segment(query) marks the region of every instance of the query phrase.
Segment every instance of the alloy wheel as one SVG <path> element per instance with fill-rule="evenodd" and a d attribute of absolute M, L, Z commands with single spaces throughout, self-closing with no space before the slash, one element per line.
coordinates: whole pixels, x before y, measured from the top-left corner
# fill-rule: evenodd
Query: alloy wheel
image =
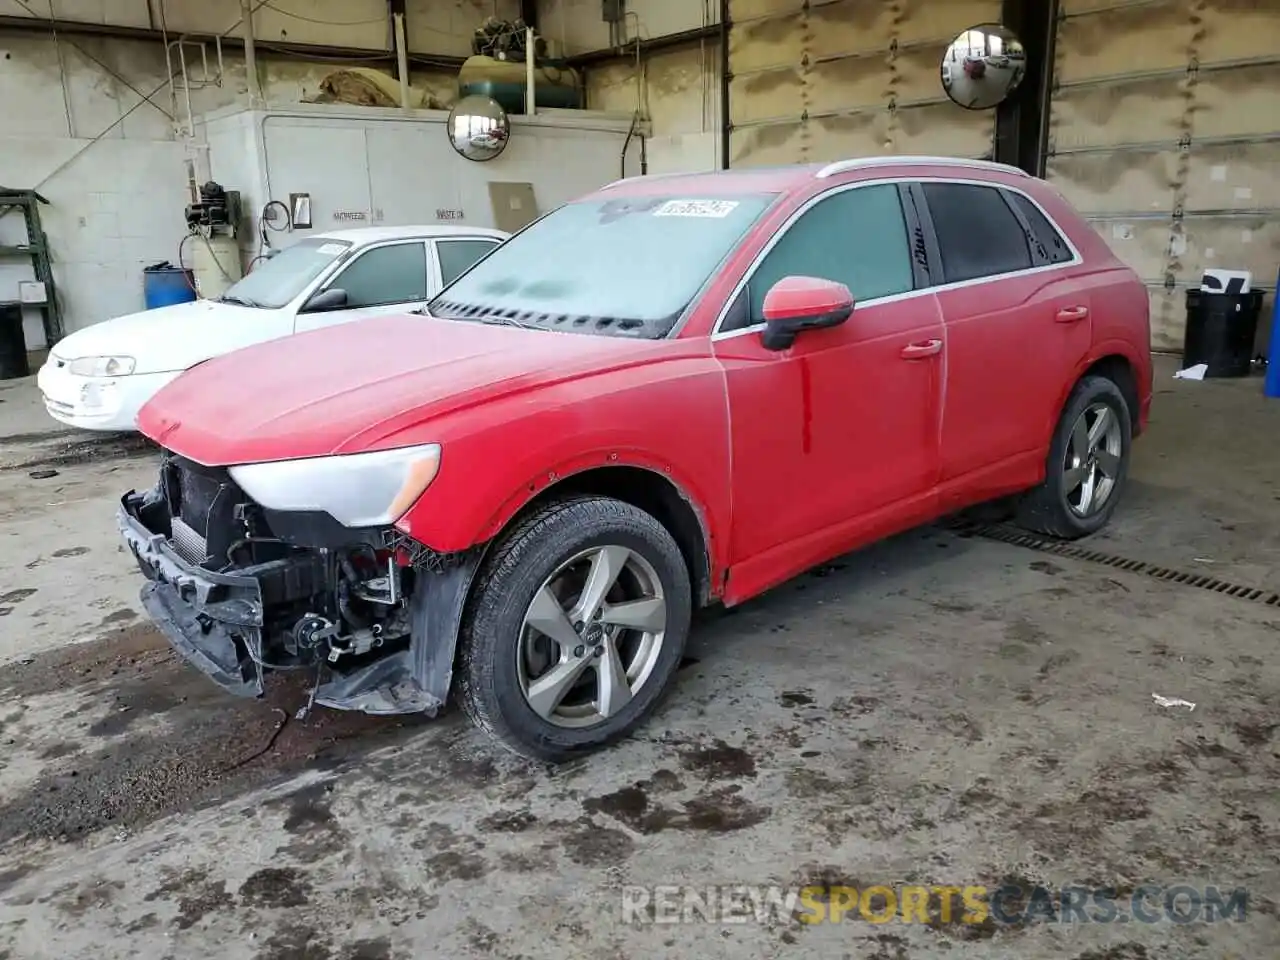
<path fill-rule="evenodd" d="M 517 655 L 519 684 L 527 703 L 539 717 L 557 726 L 582 728 L 599 724 L 620 713 L 649 679 L 661 653 L 666 629 L 667 606 L 661 582 L 652 565 L 639 553 L 617 544 L 583 550 L 559 566 L 536 591 L 523 619 Z"/>
<path fill-rule="evenodd" d="M 1105 508 L 1115 490 L 1120 475 L 1123 453 L 1123 435 L 1120 421 L 1109 403 L 1095 402 L 1084 410 L 1073 426 L 1065 454 L 1062 489 L 1069 509 L 1079 518 L 1092 517 Z"/>

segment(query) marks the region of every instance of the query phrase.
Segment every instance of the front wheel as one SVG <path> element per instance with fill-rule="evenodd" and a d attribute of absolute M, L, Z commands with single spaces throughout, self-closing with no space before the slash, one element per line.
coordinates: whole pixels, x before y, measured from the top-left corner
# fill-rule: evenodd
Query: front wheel
<path fill-rule="evenodd" d="M 1018 523 L 1031 530 L 1062 539 L 1077 539 L 1102 529 L 1115 510 L 1127 478 L 1133 429 L 1128 406 L 1116 383 L 1102 376 L 1087 376 L 1078 383 L 1064 409 L 1051 444 L 1044 483 L 1024 496 L 1018 508 Z"/>
<path fill-rule="evenodd" d="M 688 632 L 693 603 L 688 569 L 672 536 L 654 517 L 626 503 L 608 498 L 582 497 L 550 504 L 519 523 L 497 546 L 477 582 L 461 634 L 458 698 L 465 713 L 506 747 L 533 760 L 562 761 L 617 740 L 642 722 L 653 710 L 675 676 Z"/>

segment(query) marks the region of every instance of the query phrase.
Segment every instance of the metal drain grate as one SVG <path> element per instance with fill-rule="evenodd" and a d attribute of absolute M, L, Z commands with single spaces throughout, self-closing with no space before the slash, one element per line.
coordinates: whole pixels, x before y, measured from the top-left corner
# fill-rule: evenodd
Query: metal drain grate
<path fill-rule="evenodd" d="M 941 528 L 963 537 L 978 537 L 1053 555 L 1086 561 L 1176 584 L 1197 588 L 1272 607 L 1280 607 L 1280 593 L 1233 583 L 1209 576 L 1178 570 L 1082 547 L 1071 543 L 1046 539 L 1024 531 L 993 524 L 985 524 L 959 519 L 950 519 L 937 525 Z"/>

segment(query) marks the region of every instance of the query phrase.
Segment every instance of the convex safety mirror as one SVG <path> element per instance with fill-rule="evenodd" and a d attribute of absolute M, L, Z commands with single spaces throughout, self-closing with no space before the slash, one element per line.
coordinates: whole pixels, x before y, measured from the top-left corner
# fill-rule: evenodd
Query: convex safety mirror
<path fill-rule="evenodd" d="M 451 110 L 447 125 L 450 141 L 456 152 L 468 160 L 479 161 L 489 161 L 500 155 L 506 147 L 510 133 L 510 121 L 504 108 L 494 99 L 480 95 L 462 97 Z"/>
<path fill-rule="evenodd" d="M 941 67 L 942 86 L 951 100 L 960 106 L 972 110 L 987 110 L 995 107 L 1012 95 L 1021 83 L 1025 74 L 1026 58 L 1024 47 L 1014 32 L 998 24 L 980 24 L 960 33 L 945 51 Z"/>

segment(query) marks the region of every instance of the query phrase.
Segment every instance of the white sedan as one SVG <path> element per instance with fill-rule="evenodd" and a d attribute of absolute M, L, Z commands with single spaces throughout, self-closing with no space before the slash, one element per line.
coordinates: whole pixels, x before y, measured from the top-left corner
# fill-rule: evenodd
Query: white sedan
<path fill-rule="evenodd" d="M 69 426 L 101 431 L 133 431 L 139 409 L 168 382 L 198 363 L 252 344 L 326 326 L 380 314 L 403 312 L 418 308 L 509 235 L 498 230 L 443 226 L 352 229 L 311 236 L 283 249 L 258 265 L 219 297 L 144 311 L 97 323 L 66 336 L 54 346 L 36 378 L 50 416 Z"/>

